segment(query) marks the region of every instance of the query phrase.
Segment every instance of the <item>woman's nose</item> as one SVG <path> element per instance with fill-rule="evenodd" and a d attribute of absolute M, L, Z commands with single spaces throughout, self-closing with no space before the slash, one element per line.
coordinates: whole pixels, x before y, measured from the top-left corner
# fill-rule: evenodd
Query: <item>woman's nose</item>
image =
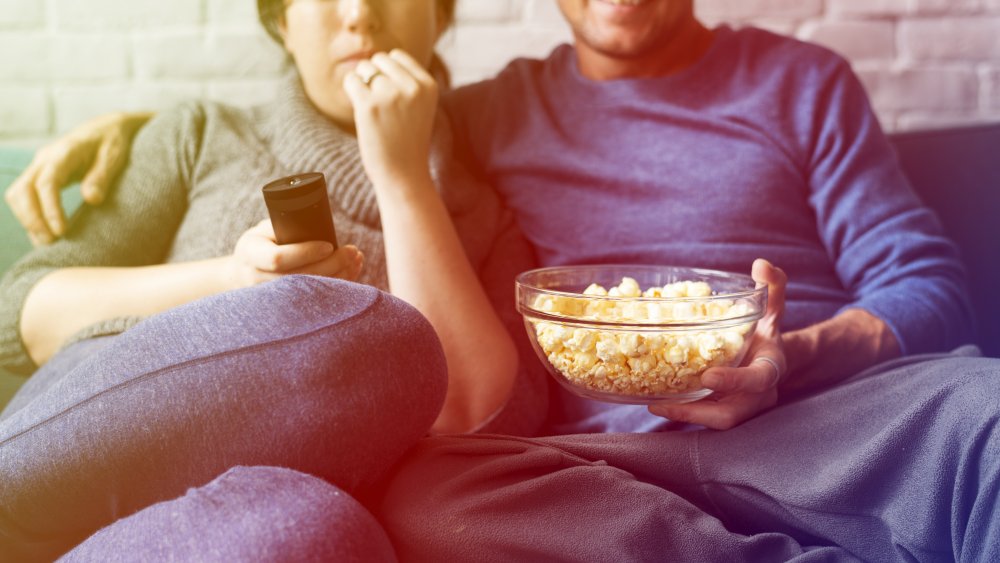
<path fill-rule="evenodd" d="M 341 0 L 341 15 L 344 26 L 350 31 L 354 33 L 373 33 L 378 30 L 380 25 L 379 16 L 376 8 L 371 0 Z"/>

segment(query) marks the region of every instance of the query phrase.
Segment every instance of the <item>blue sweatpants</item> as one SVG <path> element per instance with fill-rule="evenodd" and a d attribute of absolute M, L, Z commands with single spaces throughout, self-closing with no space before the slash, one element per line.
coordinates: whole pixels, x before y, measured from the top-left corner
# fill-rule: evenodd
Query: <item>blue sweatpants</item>
<path fill-rule="evenodd" d="M 580 434 L 531 439 L 497 436 L 436 437 L 425 439 L 399 464 L 377 509 L 402 561 L 694 561 L 705 562 L 834 561 L 1000 561 L 1000 360 L 956 354 L 906 358 L 875 367 L 836 389 L 791 400 L 731 430 L 619 434 Z"/>

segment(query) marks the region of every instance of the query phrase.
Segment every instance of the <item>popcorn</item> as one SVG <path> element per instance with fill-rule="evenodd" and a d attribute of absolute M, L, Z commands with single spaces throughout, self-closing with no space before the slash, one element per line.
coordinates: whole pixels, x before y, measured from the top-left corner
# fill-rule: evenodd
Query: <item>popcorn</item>
<path fill-rule="evenodd" d="M 752 322 L 717 329 L 664 331 L 661 327 L 624 330 L 571 327 L 548 321 L 531 321 L 540 347 L 553 367 L 571 383 L 590 390 L 626 395 L 647 396 L 683 393 L 701 389 L 700 376 L 708 367 L 733 364 L 741 358 Z M 605 299 L 601 297 L 654 298 L 705 298 L 714 294 L 708 283 L 683 281 L 642 290 L 636 280 L 625 277 L 618 286 L 608 289 L 593 283 L 582 292 L 588 298 L 544 295 L 537 298 L 534 307 L 551 315 L 579 321 L 622 322 L 631 323 L 708 322 L 743 317 L 751 312 L 749 305 L 730 300 L 662 302 L 641 300 Z"/>

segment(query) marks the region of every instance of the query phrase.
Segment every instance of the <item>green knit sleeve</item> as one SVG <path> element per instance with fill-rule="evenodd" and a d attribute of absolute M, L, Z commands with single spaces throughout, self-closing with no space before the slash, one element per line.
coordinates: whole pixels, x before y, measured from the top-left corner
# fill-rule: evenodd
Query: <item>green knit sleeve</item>
<path fill-rule="evenodd" d="M 11 268 L 0 282 L 0 365 L 14 373 L 28 374 L 37 369 L 24 348 L 19 332 L 20 316 L 25 300 L 33 286 L 48 273 L 65 267 L 122 267 L 152 265 L 164 262 L 187 207 L 190 181 L 197 161 L 204 124 L 203 110 L 197 104 L 188 104 L 161 114 L 149 122 L 135 137 L 128 164 L 107 199 L 98 206 L 83 205 L 71 219 L 66 236 L 50 245 L 34 249 Z M 95 334 L 117 332 L 129 324 L 126 319 L 110 319 L 100 326 L 90 327 Z"/>

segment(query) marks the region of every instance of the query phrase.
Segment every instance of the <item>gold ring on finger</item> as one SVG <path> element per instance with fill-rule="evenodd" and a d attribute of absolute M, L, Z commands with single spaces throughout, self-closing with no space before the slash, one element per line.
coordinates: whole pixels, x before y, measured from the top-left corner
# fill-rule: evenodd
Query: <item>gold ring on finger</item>
<path fill-rule="evenodd" d="M 376 67 L 365 66 L 361 68 L 356 70 L 356 73 L 364 84 L 367 86 L 381 73 Z"/>

